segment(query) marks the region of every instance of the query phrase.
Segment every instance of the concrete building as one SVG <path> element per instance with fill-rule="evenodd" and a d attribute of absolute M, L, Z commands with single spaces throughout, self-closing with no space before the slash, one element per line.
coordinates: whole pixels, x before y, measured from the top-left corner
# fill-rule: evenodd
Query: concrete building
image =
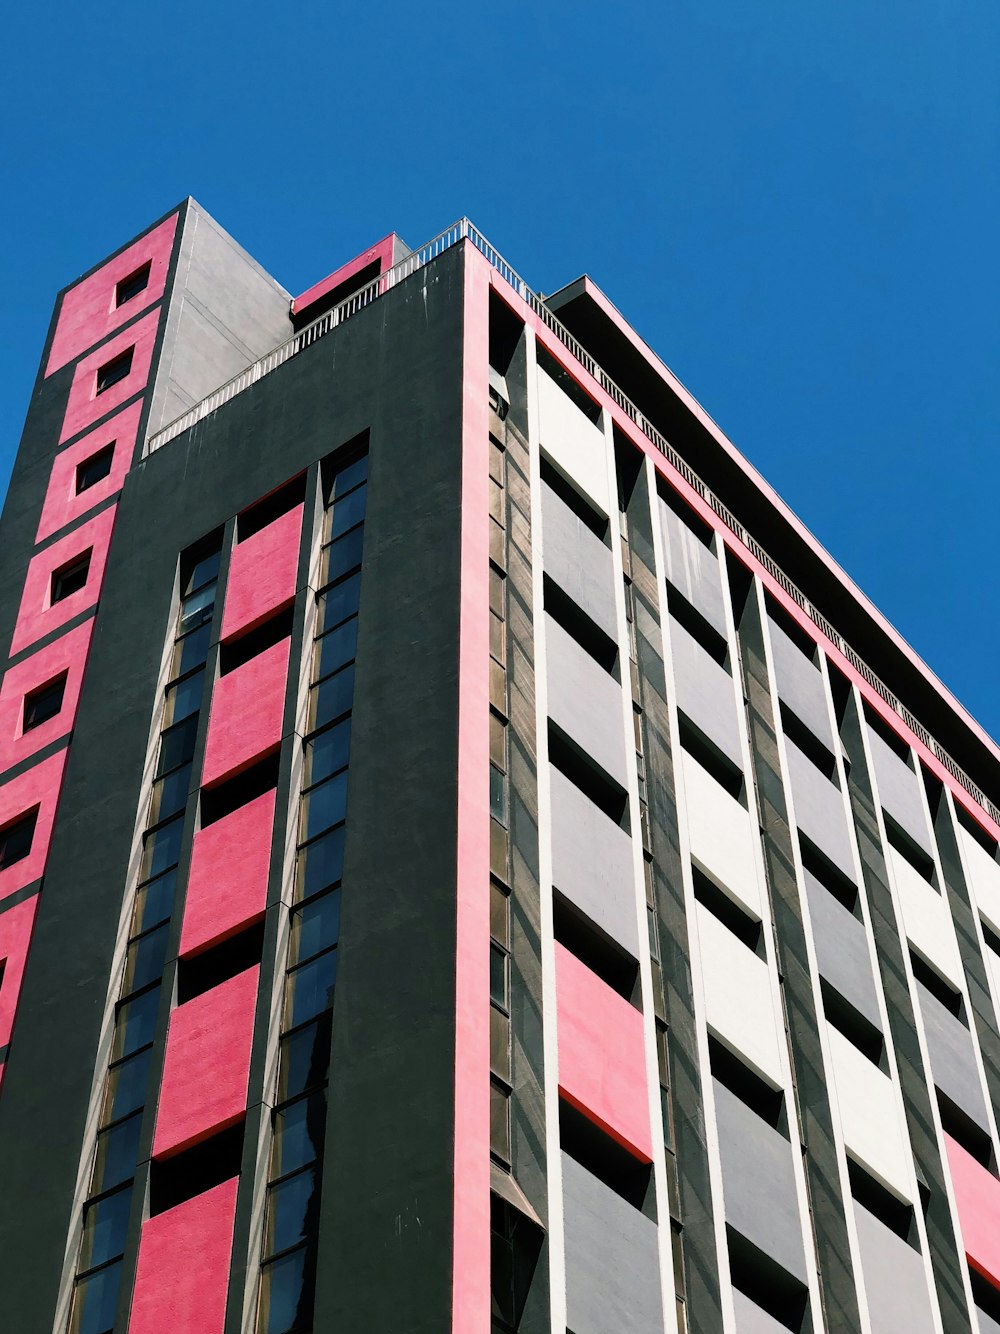
<path fill-rule="evenodd" d="M 58 296 L 0 530 L 0 1243 L 0 1326 L 10 1334 L 765 1334 L 781 1330 L 914 1334 L 997 1334 L 1000 1245 L 997 1108 L 1000 1104 L 1000 752 L 587 278 L 542 300 L 465 220 L 414 252 L 392 235 L 294 300 L 190 199 Z"/>

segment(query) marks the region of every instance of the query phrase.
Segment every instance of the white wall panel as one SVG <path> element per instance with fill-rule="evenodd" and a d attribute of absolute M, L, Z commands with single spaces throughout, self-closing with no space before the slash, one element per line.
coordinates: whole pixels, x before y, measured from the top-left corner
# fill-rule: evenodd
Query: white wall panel
<path fill-rule="evenodd" d="M 539 438 L 542 451 L 551 461 L 592 503 L 605 516 L 609 515 L 608 478 L 604 432 L 594 424 L 544 370 L 538 369 Z"/>
<path fill-rule="evenodd" d="M 857 1160 L 901 1198 L 910 1200 L 912 1195 L 909 1145 L 903 1136 L 895 1087 L 891 1079 L 869 1060 L 838 1031 L 827 1024 L 827 1035 L 833 1078 L 846 1148 Z"/>
<path fill-rule="evenodd" d="M 717 783 L 694 758 L 681 750 L 685 797 L 692 859 L 712 878 L 723 886 L 758 918 L 763 916 L 754 858 L 754 833 L 747 810 Z"/>
<path fill-rule="evenodd" d="M 706 1018 L 711 1029 L 772 1083 L 780 1087 L 784 1081 L 779 1043 L 783 1036 L 778 1031 L 767 964 L 754 953 L 700 903 L 696 905 L 697 941 L 704 985 Z"/>

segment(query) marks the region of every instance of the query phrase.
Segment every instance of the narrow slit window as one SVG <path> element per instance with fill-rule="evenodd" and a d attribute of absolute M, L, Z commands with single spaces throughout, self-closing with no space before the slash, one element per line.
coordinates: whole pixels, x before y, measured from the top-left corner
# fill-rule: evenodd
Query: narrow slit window
<path fill-rule="evenodd" d="M 115 302 L 116 308 L 120 307 L 135 298 L 148 287 L 151 268 L 151 260 L 147 262 L 122 279 L 116 284 L 115 295 Z"/>
<path fill-rule="evenodd" d="M 96 377 L 96 395 L 102 394 L 127 377 L 131 372 L 134 350 L 132 346 L 99 368 Z"/>
<path fill-rule="evenodd" d="M 114 457 L 115 447 L 114 441 L 79 464 L 76 469 L 75 484 L 75 491 L 77 495 L 81 494 L 106 478 L 110 473 Z"/>
<path fill-rule="evenodd" d="M 84 588 L 88 579 L 93 549 L 89 549 L 52 573 L 51 581 L 50 603 L 54 605 Z"/>
<path fill-rule="evenodd" d="M 26 695 L 24 701 L 23 724 L 22 731 L 27 732 L 39 726 L 58 714 L 62 708 L 67 676 L 66 672 Z"/>

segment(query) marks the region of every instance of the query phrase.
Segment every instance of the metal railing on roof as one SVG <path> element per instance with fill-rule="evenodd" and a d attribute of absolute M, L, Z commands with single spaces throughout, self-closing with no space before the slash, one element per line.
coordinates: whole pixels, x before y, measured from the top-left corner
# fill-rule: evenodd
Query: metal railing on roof
<path fill-rule="evenodd" d="M 192 427 L 265 376 L 359 312 L 461 241 L 469 241 L 596 381 L 637 429 L 646 436 L 711 508 L 868 683 L 995 822 L 1000 823 L 1000 807 L 992 802 L 790 579 L 648 419 L 639 410 L 531 288 L 467 218 L 462 218 L 320 317 L 155 434 L 147 441 L 146 454 L 152 453 Z"/>

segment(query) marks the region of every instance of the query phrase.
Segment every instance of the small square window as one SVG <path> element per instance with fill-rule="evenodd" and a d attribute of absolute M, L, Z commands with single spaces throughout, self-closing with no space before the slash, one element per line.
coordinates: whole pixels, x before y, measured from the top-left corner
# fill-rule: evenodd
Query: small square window
<path fill-rule="evenodd" d="M 91 548 L 65 565 L 54 571 L 51 578 L 51 592 L 50 601 L 52 605 L 64 600 L 84 587 L 88 578 L 92 554 Z"/>
<path fill-rule="evenodd" d="M 20 817 L 0 830 L 0 870 L 4 870 L 27 857 L 31 850 L 38 811 L 37 806 L 34 810 Z"/>
<path fill-rule="evenodd" d="M 115 307 L 120 307 L 137 296 L 148 287 L 151 268 L 151 260 L 147 262 L 117 283 L 115 291 Z"/>
<path fill-rule="evenodd" d="M 76 469 L 75 490 L 78 495 L 105 479 L 110 473 L 114 457 L 115 447 L 114 441 L 78 465 Z"/>
<path fill-rule="evenodd" d="M 96 395 L 100 395 L 127 377 L 131 370 L 133 358 L 134 347 L 128 349 L 100 367 L 97 372 L 95 389 Z"/>
<path fill-rule="evenodd" d="M 24 701 L 23 720 L 22 731 L 26 733 L 57 715 L 62 707 L 67 676 L 66 672 L 26 695 Z"/>

